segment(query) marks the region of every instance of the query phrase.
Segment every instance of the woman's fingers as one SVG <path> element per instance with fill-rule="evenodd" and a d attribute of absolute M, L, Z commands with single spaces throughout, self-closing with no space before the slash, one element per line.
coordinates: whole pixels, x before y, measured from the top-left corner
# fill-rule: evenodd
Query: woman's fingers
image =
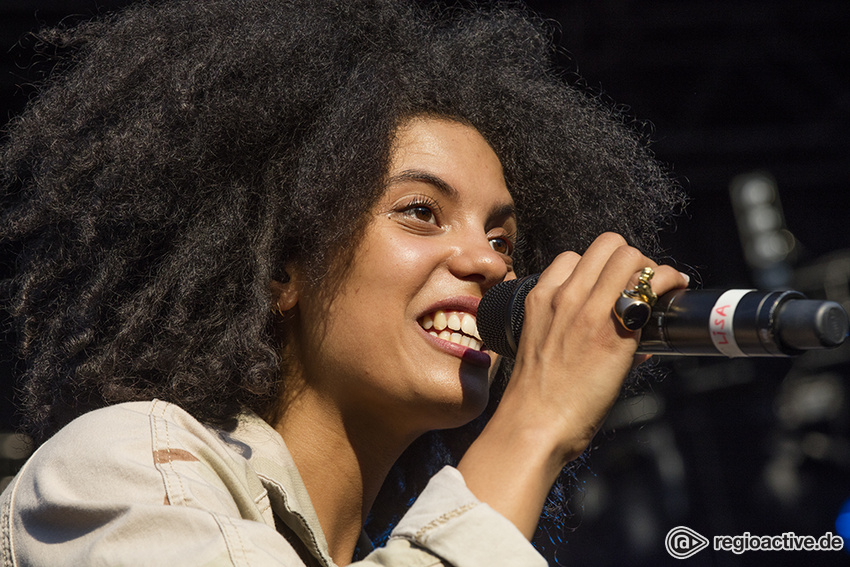
<path fill-rule="evenodd" d="M 614 300 L 616 306 L 622 302 L 639 313 L 636 320 L 631 318 L 624 312 L 621 306 L 615 315 L 612 309 L 612 315 L 618 322 L 625 332 L 640 331 L 635 325 L 639 325 L 640 317 L 647 317 L 644 321 L 648 320 L 650 307 L 656 299 L 673 289 L 686 287 L 688 280 L 683 274 L 668 266 L 659 266 L 652 263 L 632 275 L 624 289 L 619 292 L 614 288 L 613 292 L 617 295 Z M 623 297 L 627 293 L 632 297 Z M 631 316 L 635 316 L 635 312 L 631 311 Z M 626 316 L 625 320 L 620 318 Z"/>
<path fill-rule="evenodd" d="M 629 284 L 630 279 L 644 267 L 657 267 L 654 263 L 636 249 L 627 245 L 626 241 L 619 235 L 607 232 L 596 239 L 582 256 L 572 253 L 566 253 L 558 256 L 549 268 L 542 273 L 539 282 L 526 299 L 526 324 L 523 331 L 523 336 L 531 349 L 539 348 L 544 340 L 566 341 L 570 336 L 582 336 L 582 329 L 598 334 L 592 327 L 606 324 L 612 308 L 620 294 Z"/>
<path fill-rule="evenodd" d="M 541 275 L 537 284 L 526 298 L 526 314 L 519 352 L 539 358 L 547 348 L 564 351 L 584 352 L 588 356 L 604 356 L 605 352 L 632 356 L 640 334 L 626 330 L 614 316 L 611 310 L 623 291 L 635 288 L 643 268 L 651 268 L 655 274 L 648 284 L 657 296 L 676 288 L 686 287 L 688 281 L 680 272 L 669 266 L 660 266 L 631 246 L 619 234 L 607 233 L 599 236 L 581 256 L 572 252 L 560 254 Z"/>
<path fill-rule="evenodd" d="M 657 265 L 616 234 L 603 234 L 581 256 L 572 252 L 559 255 L 543 273 L 525 300 L 525 318 L 515 366 L 498 408 L 481 435 L 469 449 L 459 465 L 470 489 L 478 495 L 497 494 L 496 502 L 505 503 L 503 472 L 516 465 L 510 474 L 513 499 L 503 509 L 510 513 L 516 500 L 541 502 L 552 481 L 566 463 L 583 452 L 600 427 L 617 397 L 632 364 L 639 334 L 628 332 L 611 316 L 614 303 L 624 289 L 630 289 L 637 283 L 640 270 L 649 266 L 657 273 L 651 284 L 658 294 L 686 284 L 683 277 L 671 268 Z"/>
<path fill-rule="evenodd" d="M 540 278 L 547 286 L 556 284 L 560 287 L 567 283 L 574 288 L 573 293 L 586 294 L 596 285 L 599 273 L 619 248 L 629 248 L 625 240 L 619 235 L 612 233 L 606 233 L 599 236 L 581 256 L 573 252 L 569 252 L 559 255 L 549 268 L 542 273 Z"/>
<path fill-rule="evenodd" d="M 542 286 L 543 289 L 553 289 L 561 286 L 570 276 L 583 257 L 575 252 L 569 251 L 558 255 L 553 261 L 541 274 L 535 287 Z"/>
<path fill-rule="evenodd" d="M 547 334 L 557 311 L 559 321 L 569 321 L 574 314 L 583 309 L 590 295 L 598 284 L 599 275 L 616 251 L 623 247 L 627 248 L 625 241 L 621 236 L 611 233 L 607 233 L 598 237 L 581 257 L 574 252 L 566 252 L 559 255 L 541 275 L 536 286 L 526 298 L 526 317 L 533 327 Z M 524 336 L 528 329 L 524 328 Z"/>
<path fill-rule="evenodd" d="M 582 448 L 607 413 L 633 363 L 640 333 L 626 330 L 612 314 L 612 308 L 622 292 L 636 286 L 642 268 L 651 267 L 655 274 L 650 284 L 657 296 L 688 283 L 681 274 L 669 266 L 659 266 L 636 249 L 627 245 L 623 238 L 614 234 L 605 234 L 597 238 L 582 256 L 573 253 L 561 254 L 541 276 L 538 284 L 526 298 L 526 315 L 515 368 L 509 389 L 523 392 L 516 400 L 536 406 L 537 415 L 560 415 L 564 424 L 565 446 Z"/>

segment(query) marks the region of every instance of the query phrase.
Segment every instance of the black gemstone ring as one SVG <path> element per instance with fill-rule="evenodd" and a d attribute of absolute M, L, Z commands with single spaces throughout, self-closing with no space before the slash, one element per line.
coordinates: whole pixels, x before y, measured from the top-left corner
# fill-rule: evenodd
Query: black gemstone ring
<path fill-rule="evenodd" d="M 618 320 L 627 330 L 636 331 L 642 328 L 650 319 L 652 307 L 657 298 L 649 283 L 654 275 L 654 271 L 648 267 L 643 269 L 639 277 L 639 282 L 633 290 L 624 290 L 615 303 L 613 311 Z"/>

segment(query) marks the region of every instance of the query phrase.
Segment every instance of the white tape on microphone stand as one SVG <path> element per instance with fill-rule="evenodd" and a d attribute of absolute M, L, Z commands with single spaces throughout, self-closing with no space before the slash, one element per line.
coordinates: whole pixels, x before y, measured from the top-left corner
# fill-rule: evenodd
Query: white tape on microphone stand
<path fill-rule="evenodd" d="M 710 336 L 716 349 L 722 354 L 728 357 L 743 357 L 747 355 L 738 347 L 734 332 L 734 314 L 741 299 L 752 290 L 732 289 L 723 293 L 717 300 L 711 312 L 709 323 Z"/>

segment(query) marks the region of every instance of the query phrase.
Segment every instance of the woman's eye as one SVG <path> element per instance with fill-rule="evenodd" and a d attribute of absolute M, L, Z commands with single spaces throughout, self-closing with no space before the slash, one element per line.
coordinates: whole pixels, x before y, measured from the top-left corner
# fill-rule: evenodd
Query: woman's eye
<path fill-rule="evenodd" d="M 429 207 L 422 205 L 415 205 L 408 208 L 403 211 L 406 215 L 420 221 L 429 223 L 436 224 L 436 218 L 433 212 Z"/>
<path fill-rule="evenodd" d="M 511 255 L 513 248 L 512 244 L 507 238 L 497 237 L 490 239 L 490 244 L 494 251 L 501 254 L 507 255 Z"/>

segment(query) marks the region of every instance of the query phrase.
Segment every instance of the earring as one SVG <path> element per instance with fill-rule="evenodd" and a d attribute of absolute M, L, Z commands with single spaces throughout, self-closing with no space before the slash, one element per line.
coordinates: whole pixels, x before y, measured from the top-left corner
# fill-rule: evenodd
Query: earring
<path fill-rule="evenodd" d="M 278 300 L 274 305 L 272 311 L 281 317 L 285 317 L 286 313 L 284 309 L 282 309 L 280 304 L 280 300 Z"/>
<path fill-rule="evenodd" d="M 282 317 L 286 316 L 288 311 L 292 309 L 297 303 L 298 297 L 298 293 L 291 278 L 288 273 L 284 272 L 282 281 L 272 280 L 271 285 L 271 290 L 274 303 L 271 310 Z"/>

